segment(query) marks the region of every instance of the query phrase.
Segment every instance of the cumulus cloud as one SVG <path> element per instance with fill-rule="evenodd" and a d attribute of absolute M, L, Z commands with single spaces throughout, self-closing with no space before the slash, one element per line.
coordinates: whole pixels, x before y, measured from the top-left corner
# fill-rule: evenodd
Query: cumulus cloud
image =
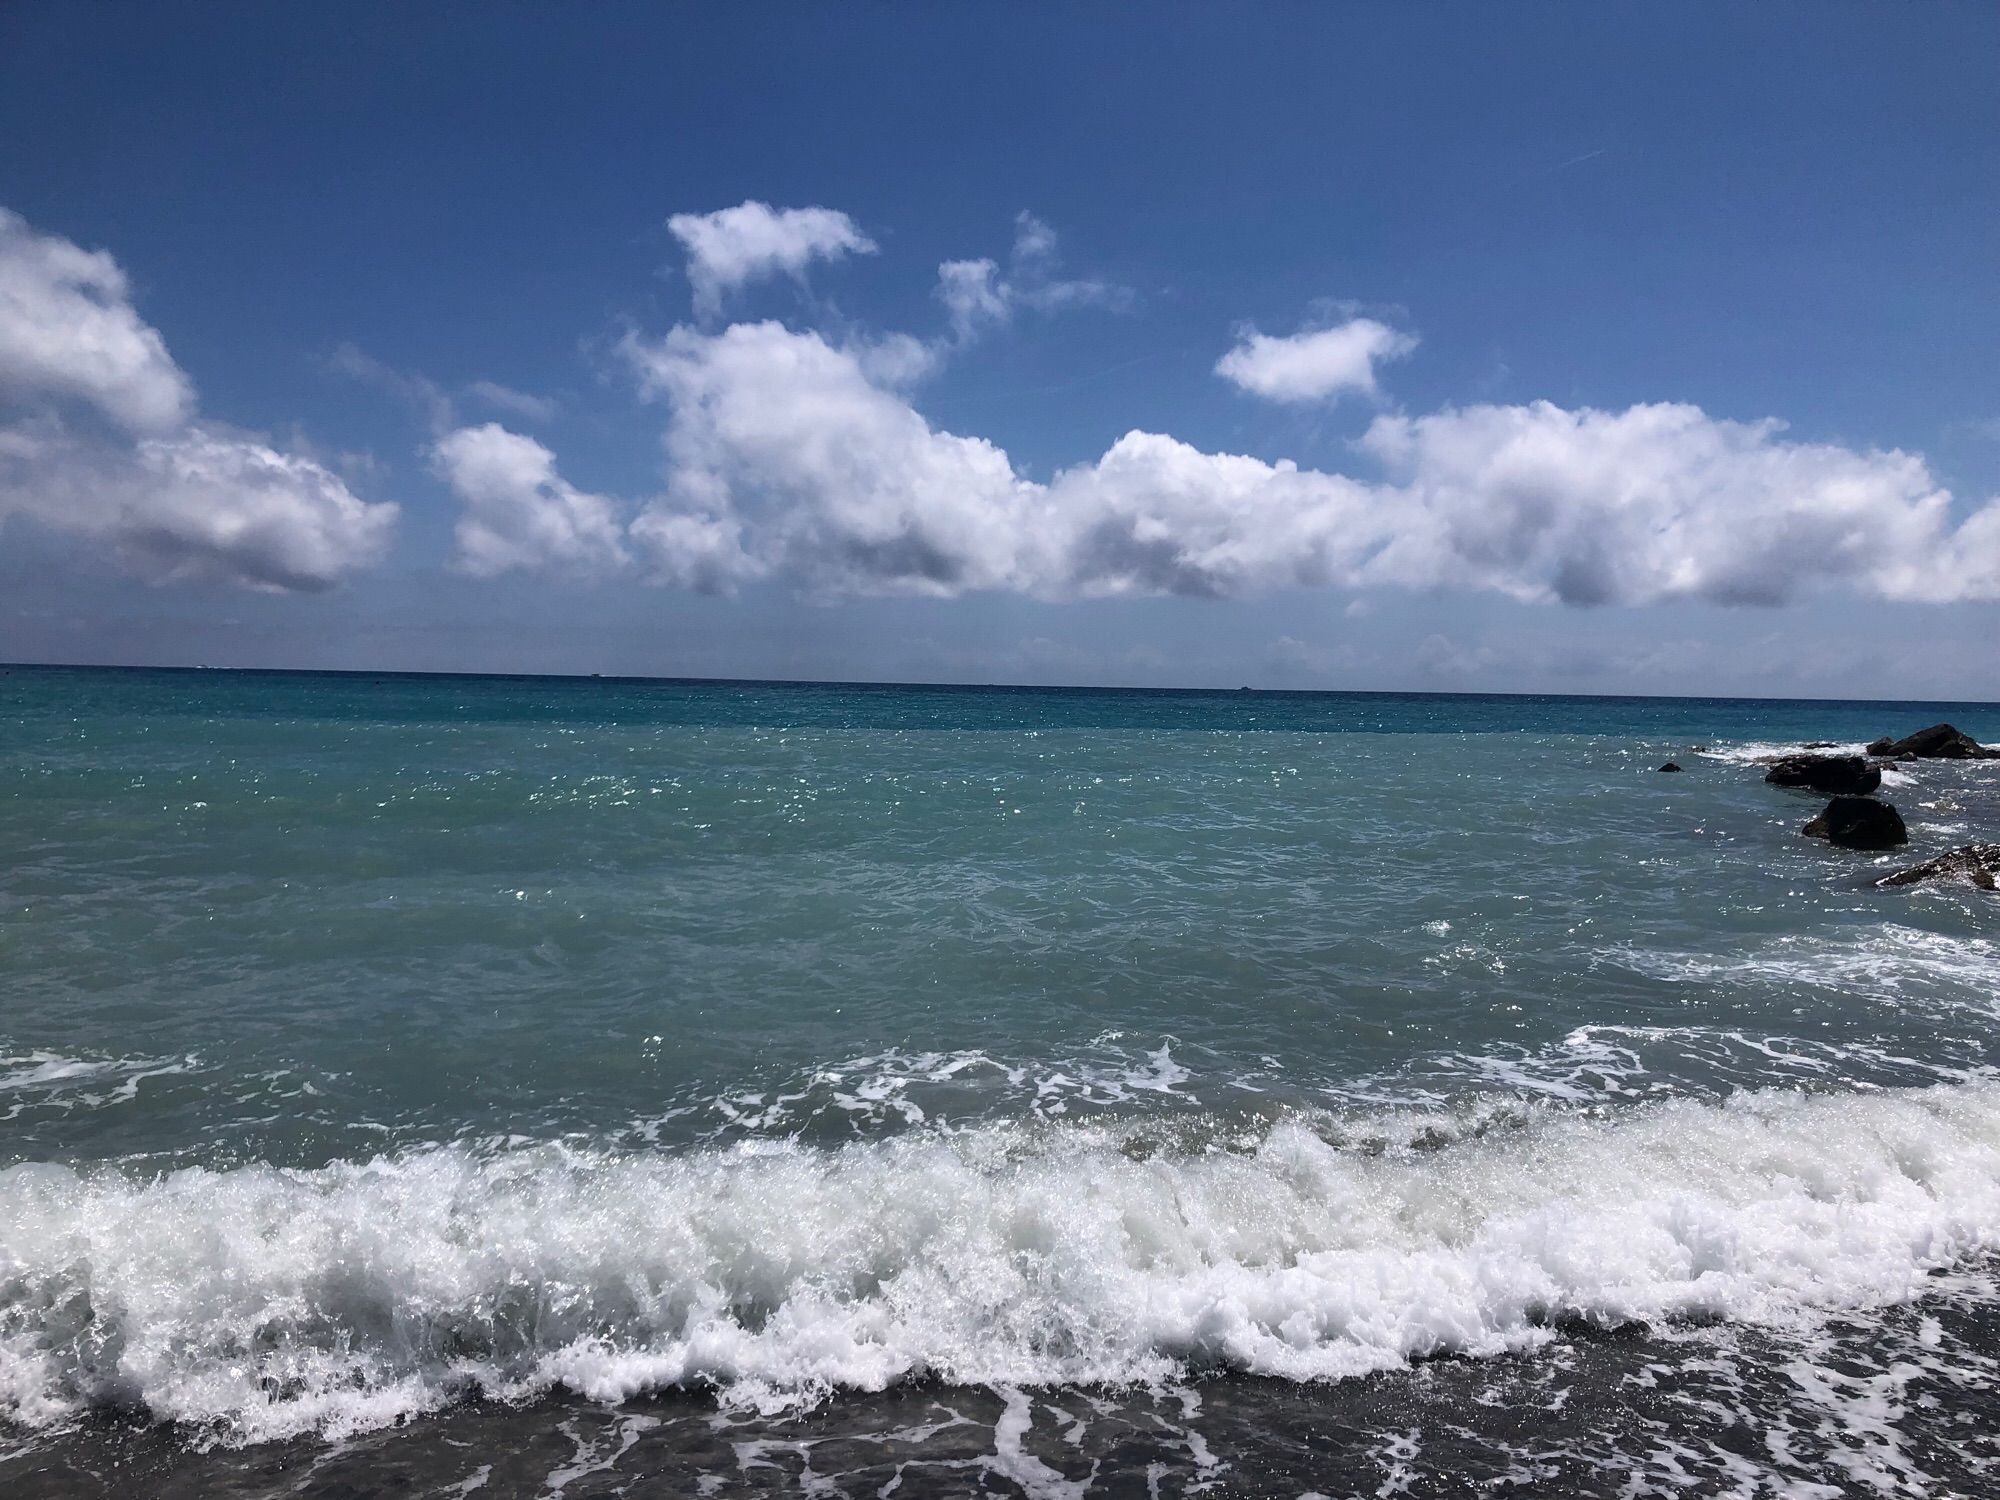
<path fill-rule="evenodd" d="M 548 568 L 585 574 L 616 568 L 627 560 L 618 506 L 611 500 L 576 489 L 558 474 L 553 453 L 536 440 L 491 423 L 448 432 L 431 449 L 432 466 L 463 506 L 455 530 L 454 566 L 475 577 L 489 577 L 512 570 Z"/>
<path fill-rule="evenodd" d="M 1236 345 L 1214 366 L 1216 373 L 1250 394 L 1289 405 L 1329 401 L 1348 394 L 1374 395 L 1377 391 L 1376 364 L 1408 356 L 1417 346 L 1418 339 L 1371 318 L 1355 318 L 1336 326 L 1279 337 L 1245 329 Z"/>
<path fill-rule="evenodd" d="M 321 463 L 195 417 L 193 386 L 131 303 L 126 278 L 112 256 L 33 229 L 17 216 L 0 209 L 0 512 L 0 522 L 16 517 L 98 542 L 119 565 L 149 580 L 213 579 L 274 591 L 323 589 L 382 555 L 398 514 L 395 505 L 365 503 Z"/>
<path fill-rule="evenodd" d="M 1887 599 L 1956 599 L 2000 596 L 2000 502 L 1955 525 L 1951 501 L 1917 456 L 1790 441 L 1776 422 L 1734 423 L 1683 405 L 1571 411 L 1545 403 L 1379 418 L 1356 447 L 1377 471 L 1367 479 L 1198 449 L 1165 435 L 1131 431 L 1099 458 L 1039 482 L 1024 478 L 994 443 L 935 429 L 902 395 L 871 378 L 862 358 L 810 333 L 767 322 L 625 343 L 645 393 L 666 404 L 667 493 L 645 509 L 642 543 L 668 578 L 692 569 L 712 587 L 749 577 L 789 576 L 814 594 L 951 594 L 998 589 L 1049 597 L 1164 595 L 1225 596 L 1293 587 L 1479 588 L 1521 599 L 1582 605 L 1698 599 L 1725 604 L 1774 604 L 1824 586 Z"/>
<path fill-rule="evenodd" d="M 634 531 L 669 573 L 685 564 L 672 550 L 687 528 L 668 525 L 670 517 L 708 526 L 733 519 L 749 539 L 729 572 L 786 571 L 820 592 L 955 594 L 966 590 L 1028 587 L 1039 517 L 1026 511 L 1039 489 L 1016 478 L 1004 452 L 983 440 L 938 433 L 900 396 L 870 380 L 858 355 L 772 322 L 734 325 L 714 336 L 682 326 L 657 342 L 629 339 L 625 347 L 647 394 L 668 404 L 669 495 L 648 508 L 646 524 Z"/>
<path fill-rule="evenodd" d="M 1618 412 L 1571 410 L 1540 402 L 1523 406 L 1479 406 L 1420 417 L 1384 416 L 1372 425 L 1359 447 L 1385 465 L 1405 508 L 1395 538 L 1372 568 L 1382 582 L 1491 589 L 1522 599 L 1584 605 L 1698 599 L 1724 604 L 1780 604 L 1814 586 L 1838 584 L 1890 600 L 1981 593 L 1976 564 L 1980 529 L 1992 524 L 1993 508 L 1958 532 L 1951 525 L 1951 499 L 1917 455 L 1788 441 L 1782 423 L 1722 421 L 1686 404 L 1639 405 Z"/>
<path fill-rule="evenodd" d="M 396 506 L 359 501 L 338 476 L 317 462 L 209 424 L 195 424 L 174 435 L 123 446 L 77 436 L 55 422 L 19 424 L 0 436 L 0 521 L 14 515 L 102 543 L 115 563 L 150 582 L 221 581 L 272 592 L 321 590 L 382 555 L 394 529 Z"/>
<path fill-rule="evenodd" d="M 696 313 L 703 318 L 715 315 L 728 295 L 754 281 L 782 273 L 800 281 L 812 260 L 874 253 L 877 247 L 845 213 L 821 207 L 777 209 L 762 201 L 748 200 L 737 206 L 705 214 L 676 214 L 668 220 L 668 229 L 684 247 Z"/>
<path fill-rule="evenodd" d="M 1116 310 L 1128 307 L 1134 298 L 1130 289 L 1099 279 L 1067 279 L 1056 275 L 1061 262 L 1055 230 L 1025 209 L 1017 216 L 1015 239 L 1006 272 L 991 258 L 946 261 L 940 265 L 936 295 L 945 306 L 955 338 L 966 343 L 986 329 L 1008 323 L 1020 308 L 1047 310 L 1078 306 L 1095 306 Z"/>
<path fill-rule="evenodd" d="M 171 358 L 159 333 L 140 319 L 130 302 L 126 276 L 108 252 L 88 251 L 57 235 L 38 233 L 17 214 L 0 207 L 0 398 L 16 404 L 55 398 L 86 403 L 133 433 L 173 431 L 192 415 L 193 387 Z"/>

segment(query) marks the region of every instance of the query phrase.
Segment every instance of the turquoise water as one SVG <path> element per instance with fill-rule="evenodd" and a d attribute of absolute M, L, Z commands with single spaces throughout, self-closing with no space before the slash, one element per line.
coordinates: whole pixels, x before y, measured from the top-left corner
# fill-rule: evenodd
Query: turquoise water
<path fill-rule="evenodd" d="M 1411 1357 L 1541 1349 L 1564 1320 L 1764 1324 L 1816 1308 L 1886 1307 L 2000 1244 L 2000 1103 L 1992 1079 L 2000 906 L 1966 884 L 1876 889 L 1888 868 L 2000 831 L 2000 762 L 1906 766 L 1883 789 L 1911 824 L 1906 855 L 1856 856 L 1798 836 L 1816 801 L 1764 785 L 1758 759 L 1811 739 L 1853 744 L 1940 720 L 2000 742 L 1996 705 L 918 688 L 11 668 L 0 695 L 0 1399 L 19 1433 L 56 1433 L 107 1403 L 238 1442 L 348 1433 L 483 1394 L 622 1401 L 675 1389 L 767 1414 L 920 1379 L 983 1389 L 1170 1382 L 1203 1370 L 1311 1382 L 1403 1368 Z"/>

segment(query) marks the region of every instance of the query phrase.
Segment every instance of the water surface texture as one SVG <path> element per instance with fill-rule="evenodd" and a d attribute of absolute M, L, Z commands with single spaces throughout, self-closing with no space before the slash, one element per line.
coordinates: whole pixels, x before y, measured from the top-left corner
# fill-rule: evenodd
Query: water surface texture
<path fill-rule="evenodd" d="M 705 1493 L 943 1494 L 1982 1493 L 2000 1461 L 1992 1252 L 2000 1248 L 2000 900 L 1960 883 L 1877 889 L 1889 869 L 2000 831 L 2000 762 L 1907 764 L 1882 789 L 1910 823 L 1910 850 L 1859 856 L 1798 836 L 1818 801 L 1764 784 L 1759 760 L 1809 740 L 1851 745 L 1941 720 L 2000 741 L 1994 705 L 931 688 L 7 668 L 0 696 L 0 1486 L 10 1494 Z"/>

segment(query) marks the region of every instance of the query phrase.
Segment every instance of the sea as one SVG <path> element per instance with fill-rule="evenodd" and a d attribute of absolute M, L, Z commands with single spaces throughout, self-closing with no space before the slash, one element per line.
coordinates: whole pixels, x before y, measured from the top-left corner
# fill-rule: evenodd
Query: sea
<path fill-rule="evenodd" d="M 1856 854 L 1800 835 L 1821 799 L 1765 784 L 1763 762 L 1812 741 L 1848 748 L 1941 721 L 2000 742 L 1996 704 L 1065 689 L 11 667 L 0 671 L 0 1496 L 39 1497 L 1149 1496 L 1989 1496 L 2000 1491 L 2000 899 L 1961 880 L 1878 887 L 1898 866 L 2000 833 L 2000 761 L 1901 763 L 1881 789 L 1909 824 L 1907 850 Z"/>

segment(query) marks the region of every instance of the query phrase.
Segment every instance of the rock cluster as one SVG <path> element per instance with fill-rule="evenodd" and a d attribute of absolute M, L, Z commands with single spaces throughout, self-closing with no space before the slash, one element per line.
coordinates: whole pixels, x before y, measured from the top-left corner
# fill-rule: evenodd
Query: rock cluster
<path fill-rule="evenodd" d="M 2000 747 L 1984 746 L 1949 724 L 1937 724 L 1898 740 L 1886 736 L 1869 744 L 1866 748 L 1867 755 L 1884 758 L 2000 759 Z"/>
<path fill-rule="evenodd" d="M 1849 850 L 1880 851 L 1908 844 L 1910 835 L 1895 806 L 1872 795 L 1882 787 L 1884 763 L 1940 759 L 2000 759 L 2000 746 L 1986 746 L 1949 724 L 1936 724 L 1899 739 L 1885 736 L 1867 745 L 1865 754 L 1790 753 L 1767 763 L 1766 783 L 1830 797 L 1823 810 L 1802 828 L 1801 833 Z M 1962 877 L 1986 892 L 2000 890 L 2000 844 L 1972 844 L 1879 879 L 1877 885 L 1896 888 L 1929 880 Z M 1812 741 L 1801 747 L 1809 753 L 1840 750 L 1837 742 Z M 1681 771 L 1680 765 L 1668 761 L 1659 771 Z"/>

